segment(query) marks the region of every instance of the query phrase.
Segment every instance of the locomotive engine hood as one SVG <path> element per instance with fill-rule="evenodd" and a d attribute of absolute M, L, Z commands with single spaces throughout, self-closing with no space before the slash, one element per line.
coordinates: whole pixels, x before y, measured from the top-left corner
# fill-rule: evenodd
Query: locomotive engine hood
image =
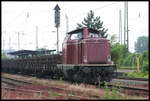
<path fill-rule="evenodd" d="M 81 29 L 75 30 L 71 32 L 68 33 L 63 43 L 63 63 L 66 64 L 105 64 L 109 63 L 108 58 L 110 58 L 110 44 L 109 40 L 105 38 L 101 38 L 99 31 L 93 29 L 87 28 L 83 28 Z"/>

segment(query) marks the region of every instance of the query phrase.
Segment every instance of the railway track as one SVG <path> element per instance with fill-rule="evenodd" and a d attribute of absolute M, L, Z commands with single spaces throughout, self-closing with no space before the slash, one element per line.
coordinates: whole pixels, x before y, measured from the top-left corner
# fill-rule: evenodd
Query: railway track
<path fill-rule="evenodd" d="M 129 93 L 127 94 L 131 95 L 131 93 L 128 92 L 132 92 L 132 96 L 133 95 L 142 95 L 142 96 L 144 95 L 149 96 L 149 90 L 148 83 L 148 79 L 135 78 L 123 77 L 119 77 L 114 79 L 113 80 L 113 81 L 108 83 L 108 87 L 112 90 L 112 87 L 116 87 L 119 91 L 120 87 L 122 90 L 122 92 Z M 44 88 L 42 87 L 35 88 L 32 86 L 33 87 L 28 87 L 25 89 L 19 88 L 17 89 L 21 91 L 28 90 L 27 92 L 33 92 L 31 91 L 39 93 L 40 92 L 44 92 L 44 91 L 46 92 L 52 90 L 56 91 L 55 90 L 59 92 L 64 92 L 68 94 L 67 96 L 70 97 L 74 97 L 78 99 L 83 98 L 80 96 L 82 93 L 83 92 L 78 92 L 78 95 L 70 94 L 69 95 L 70 91 L 71 90 L 61 87 L 56 87 L 55 85 L 51 86 L 53 85 L 49 86 L 45 86 Z M 34 83 L 24 80 L 25 81 L 18 79 L 3 77 L 2 77 L 2 84 L 4 83 L 15 86 L 18 85 L 30 85 Z M 63 94 L 61 93 L 57 94 L 61 96 L 63 96 Z M 96 98 L 99 96 L 94 96 L 94 98 Z M 145 85 L 147 86 L 142 86 L 140 85 Z M 117 83 L 119 82 L 120 84 Z M 105 87 L 100 87 L 103 88 Z M 134 81 L 134 85 L 133 83 Z M 5 85 L 4 87 L 6 87 Z M 6 89 L 8 89 L 7 87 Z M 92 95 L 91 97 L 93 97 Z M 139 84 L 136 84 L 137 83 Z"/>
<path fill-rule="evenodd" d="M 114 78 L 112 81 L 108 82 L 112 85 L 119 85 L 132 87 L 135 88 L 133 87 L 142 88 L 149 89 L 149 88 L 148 84 L 149 80 L 144 78 L 140 78 L 126 77 L 117 77 L 118 78 Z"/>
<path fill-rule="evenodd" d="M 120 88 L 123 89 L 123 92 L 126 92 L 131 95 L 130 91 L 131 93 L 132 91 L 133 96 L 135 93 L 136 95 L 149 96 L 149 88 L 148 81 L 150 80 L 143 78 L 139 78 L 125 77 L 116 77 L 118 78 L 114 78 L 111 82 L 110 81 L 108 85 L 111 89 L 113 87 L 117 87 L 119 90 Z"/>
<path fill-rule="evenodd" d="M 16 79 L 5 77 L 2 76 L 2 82 L 9 85 L 15 86 L 24 85 L 29 85 L 33 83 L 31 82 L 24 81 L 22 80 Z"/>
<path fill-rule="evenodd" d="M 109 85 L 108 85 L 111 90 L 112 90 L 112 87 L 117 87 L 117 89 L 118 91 L 128 95 L 131 95 L 136 96 L 134 95 L 144 97 L 148 98 L 149 96 L 149 89 L 139 88 L 135 87 L 123 86 Z"/>
<path fill-rule="evenodd" d="M 66 96 L 68 100 L 69 99 L 95 99 L 94 97 L 92 98 L 93 97 L 80 96 L 80 94 L 77 95 L 71 94 L 69 89 L 57 87 L 51 86 L 45 86 L 41 87 L 43 86 L 38 86 L 35 88 L 34 89 L 32 85 L 31 87 L 32 83 L 32 82 L 23 81 L 18 79 L 10 78 L 6 77 L 2 77 L 2 89 L 13 91 L 16 91 L 27 94 L 28 92 L 28 94 L 39 93 L 43 93 L 51 91 L 56 91 L 57 93 L 57 98 L 58 96 L 62 97 Z"/>
<path fill-rule="evenodd" d="M 111 87 L 123 88 L 124 89 L 131 90 L 140 91 L 144 91 L 146 93 L 150 92 L 149 91 L 149 89 L 141 88 L 136 87 L 124 86 L 121 85 L 121 86 L 109 84 L 108 86 Z"/>
<path fill-rule="evenodd" d="M 131 80 L 144 81 L 148 81 L 150 79 L 144 78 L 139 78 L 129 77 L 119 76 L 115 79 L 120 79 Z"/>
<path fill-rule="evenodd" d="M 31 94 L 35 94 L 36 93 L 44 95 L 44 93 L 47 93 L 47 91 L 43 90 L 33 90 L 25 89 L 17 88 L 7 87 L 3 87 L 3 89 L 14 91 L 17 91 L 24 94 L 27 93 L 28 95 Z M 87 97 L 81 96 L 79 96 L 71 94 L 59 93 L 58 92 L 56 96 L 58 97 L 58 96 L 62 97 L 67 97 L 67 99 L 96 99 L 94 98 Z M 49 99 L 51 98 L 46 97 Z M 45 97 L 47 96 L 42 96 Z M 65 98 L 63 98 L 63 99 L 64 99 Z"/>

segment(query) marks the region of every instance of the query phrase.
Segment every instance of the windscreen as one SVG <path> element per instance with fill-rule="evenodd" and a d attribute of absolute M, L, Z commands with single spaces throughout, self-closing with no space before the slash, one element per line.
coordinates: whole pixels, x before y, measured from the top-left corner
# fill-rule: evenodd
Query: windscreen
<path fill-rule="evenodd" d="M 99 37 L 98 33 L 90 32 L 89 33 L 89 37 Z"/>
<path fill-rule="evenodd" d="M 73 33 L 71 36 L 71 40 L 75 40 L 83 38 L 82 37 L 82 33 L 80 32 L 76 32 L 78 33 Z"/>

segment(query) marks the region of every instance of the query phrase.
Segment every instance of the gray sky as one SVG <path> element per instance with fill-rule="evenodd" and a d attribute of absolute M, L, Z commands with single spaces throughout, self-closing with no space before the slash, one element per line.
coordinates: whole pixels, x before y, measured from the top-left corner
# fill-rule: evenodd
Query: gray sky
<path fill-rule="evenodd" d="M 10 45 L 12 49 L 18 49 L 18 32 L 23 33 L 25 34 L 20 34 L 20 49 L 28 49 L 35 50 L 36 46 L 35 44 L 36 42 L 35 38 L 36 32 L 36 26 L 38 26 L 38 44 L 39 48 L 46 47 L 44 48 L 51 49 L 56 49 L 56 43 L 57 39 L 56 28 L 53 26 L 55 25 L 54 20 L 54 7 L 58 4 L 61 10 L 60 11 L 61 16 L 60 18 L 59 39 L 59 43 L 60 47 L 59 50 L 61 50 L 63 39 L 65 38 L 66 30 L 66 20 L 65 15 L 67 14 L 69 21 L 69 31 L 76 29 L 77 25 L 77 23 L 81 23 L 82 20 L 83 22 L 83 18 L 87 16 L 87 13 L 91 10 L 95 11 L 94 12 L 95 16 L 100 16 L 102 21 L 104 22 L 104 27 L 108 29 L 109 39 L 112 34 L 116 34 L 119 38 L 119 11 L 121 8 L 122 14 L 122 35 L 124 32 L 124 2 L 97 2 L 76 2 L 70 1 L 72 2 L 68 2 L 64 1 L 66 2 L 2 2 L 2 49 L 9 49 L 9 43 L 11 43 Z M 128 25 L 130 31 L 129 32 L 129 51 L 134 52 L 134 43 L 137 39 L 137 37 L 142 36 L 147 36 L 149 35 L 148 30 L 149 19 L 148 12 L 148 2 L 128 2 Z M 11 37 L 11 41 L 9 41 L 9 37 Z M 29 18 L 28 19 L 27 14 L 29 14 Z M 139 14 L 140 12 L 140 16 L 139 18 Z"/>

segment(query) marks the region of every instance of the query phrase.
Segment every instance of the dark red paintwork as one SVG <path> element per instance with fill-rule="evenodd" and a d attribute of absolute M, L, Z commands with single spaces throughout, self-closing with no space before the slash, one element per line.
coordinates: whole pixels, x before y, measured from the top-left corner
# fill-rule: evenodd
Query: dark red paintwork
<path fill-rule="evenodd" d="M 95 30 L 87 28 L 83 28 L 83 29 L 74 30 L 74 31 L 68 33 L 65 39 L 64 40 L 62 48 L 63 60 L 63 64 L 109 64 L 112 62 L 108 61 L 108 57 L 110 57 L 110 42 L 109 40 L 105 38 L 101 38 L 100 36 L 96 37 L 92 36 L 93 34 L 90 36 L 89 37 L 89 32 L 91 33 L 95 33 L 94 35 L 98 33 L 100 33 L 96 30 Z M 80 37 L 76 39 L 70 39 L 74 36 L 73 35 L 75 36 L 76 33 L 81 33 L 82 37 L 80 39 Z M 81 34 L 76 34 L 79 35 Z"/>

